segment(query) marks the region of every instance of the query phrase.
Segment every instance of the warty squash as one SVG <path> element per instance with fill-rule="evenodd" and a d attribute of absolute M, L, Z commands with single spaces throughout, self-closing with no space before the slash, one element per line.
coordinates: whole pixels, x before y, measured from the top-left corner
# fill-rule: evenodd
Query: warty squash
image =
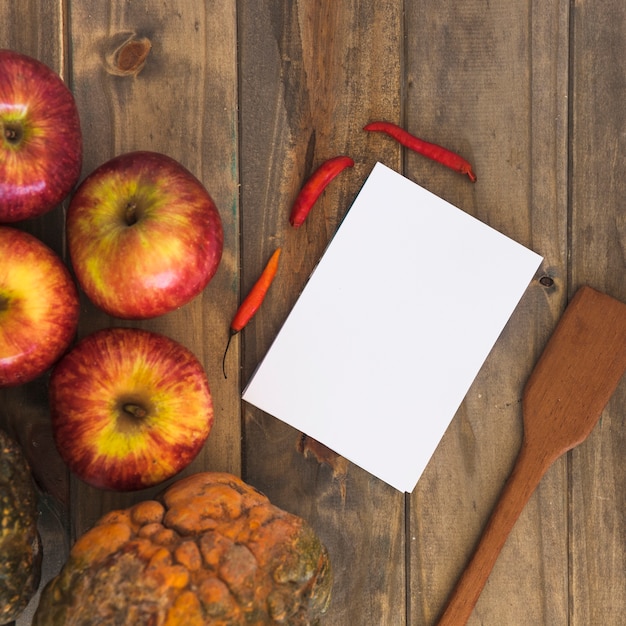
<path fill-rule="evenodd" d="M 76 541 L 62 570 L 43 590 L 32 626 L 92 625 L 201 626 L 271 625 L 302 626 L 316 624 L 328 607 L 332 582 L 331 567 L 328 552 L 309 525 L 303 519 L 272 505 L 267 497 L 231 474 L 206 472 L 193 475 L 175 482 L 156 499 L 141 502 L 127 509 L 109 512 Z"/>

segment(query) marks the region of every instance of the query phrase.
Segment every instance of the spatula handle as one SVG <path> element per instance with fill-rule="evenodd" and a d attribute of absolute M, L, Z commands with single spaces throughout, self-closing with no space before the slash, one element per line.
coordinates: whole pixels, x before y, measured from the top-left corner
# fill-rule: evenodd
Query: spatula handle
<path fill-rule="evenodd" d="M 525 444 L 521 449 L 512 472 L 501 494 L 472 557 L 448 600 L 446 607 L 437 626 L 462 626 L 467 622 L 505 542 L 515 523 L 546 470 L 545 461 L 530 452 Z"/>

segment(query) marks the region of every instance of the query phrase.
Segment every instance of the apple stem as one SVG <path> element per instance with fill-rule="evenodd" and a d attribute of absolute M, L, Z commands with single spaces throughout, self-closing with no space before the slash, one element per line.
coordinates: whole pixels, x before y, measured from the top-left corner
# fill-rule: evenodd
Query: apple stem
<path fill-rule="evenodd" d="M 232 337 L 239 332 L 232 329 L 231 329 L 226 346 L 223 357 L 222 366 L 224 378 L 227 379 L 226 369 L 225 365 L 227 353 L 231 342 Z"/>
<path fill-rule="evenodd" d="M 16 144 L 20 141 L 22 134 L 21 127 L 14 125 L 5 124 L 3 129 L 4 131 L 4 136 L 7 141 L 12 144 Z"/>
<path fill-rule="evenodd" d="M 128 226 L 132 226 L 136 223 L 138 219 L 137 214 L 137 204 L 133 201 L 129 201 L 125 208 L 125 221 Z"/>
<path fill-rule="evenodd" d="M 146 409 L 139 405 L 132 403 L 127 403 L 122 406 L 123 411 L 128 414 L 134 418 L 138 419 L 142 419 L 146 417 L 148 413 Z"/>

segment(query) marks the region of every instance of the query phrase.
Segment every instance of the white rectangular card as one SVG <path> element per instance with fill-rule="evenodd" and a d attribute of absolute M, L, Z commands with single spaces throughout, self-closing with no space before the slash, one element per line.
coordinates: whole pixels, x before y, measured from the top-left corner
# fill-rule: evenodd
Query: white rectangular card
<path fill-rule="evenodd" d="M 373 169 L 276 338 L 242 394 L 244 400 L 301 431 L 401 491 L 412 491 L 483 363 L 542 261 L 540 256 L 378 162 Z"/>

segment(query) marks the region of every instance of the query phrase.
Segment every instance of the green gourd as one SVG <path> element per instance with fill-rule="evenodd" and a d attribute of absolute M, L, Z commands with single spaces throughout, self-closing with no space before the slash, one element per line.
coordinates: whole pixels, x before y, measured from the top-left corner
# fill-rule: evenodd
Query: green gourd
<path fill-rule="evenodd" d="M 29 465 L 20 446 L 4 431 L 0 430 L 0 619 L 0 624 L 6 624 L 16 619 L 24 609 L 37 589 L 41 573 L 41 544 L 37 529 L 38 509 L 36 492 Z"/>

